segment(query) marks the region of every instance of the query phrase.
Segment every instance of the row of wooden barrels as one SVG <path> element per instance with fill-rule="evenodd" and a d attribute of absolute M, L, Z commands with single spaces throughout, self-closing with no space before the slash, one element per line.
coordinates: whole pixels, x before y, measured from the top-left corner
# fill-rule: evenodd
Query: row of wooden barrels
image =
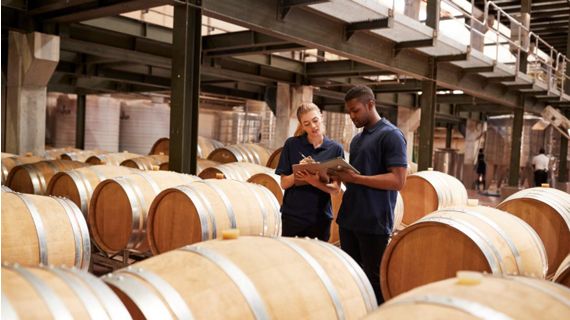
<path fill-rule="evenodd" d="M 240 230 L 245 234 L 280 235 L 280 216 L 279 209 L 283 196 L 278 177 L 267 168 L 247 163 L 229 163 L 205 172 L 203 178 L 223 176 L 229 180 L 201 180 L 197 177 L 165 171 L 155 172 L 144 172 L 124 167 L 115 167 L 102 165 L 92 166 L 57 173 L 49 182 L 47 193 L 54 196 L 67 198 L 76 205 L 87 219 L 95 243 L 106 252 L 113 253 L 126 249 L 145 251 L 151 249 L 156 254 L 184 245 L 213 238 L 223 229 L 237 227 L 238 220 Z M 64 199 L 15 193 L 3 193 L 4 202 L 3 213 L 4 225 L 10 225 L 24 216 L 24 212 L 47 219 L 53 219 L 54 224 L 62 218 L 50 212 L 58 212 L 64 215 L 70 206 L 63 206 Z M 11 256 L 10 243 L 14 243 L 13 254 L 17 253 L 21 244 L 20 233 L 16 232 L 13 237 L 8 238 L 10 233 L 5 234 L 3 246 L 6 259 Z M 337 213 L 343 194 L 333 196 L 333 211 Z M 338 228 L 333 224 L 331 242 L 338 242 Z M 397 208 L 398 217 L 403 217 L 401 199 Z M 72 256 L 74 251 L 55 250 Z M 62 230 L 53 229 L 54 234 L 62 234 Z M 61 263 L 61 261 L 51 259 L 50 263 Z M 34 227 L 22 223 L 23 228 Z M 26 259 L 13 262 L 25 263 Z M 59 210 L 55 208 L 59 204 Z"/>
<path fill-rule="evenodd" d="M 96 151 L 81 151 L 60 154 L 63 161 L 44 160 L 42 157 L 29 155 L 18 157 L 6 157 L 3 153 L 2 164 L 2 183 L 17 191 L 38 194 L 45 194 L 48 181 L 55 173 L 85 166 L 87 164 L 92 165 L 103 164 L 115 166 L 119 165 L 146 170 L 169 170 L 169 155 L 161 154 L 143 156 L 126 152 L 116 153 L 100 153 Z M 216 160 L 197 159 L 197 173 L 200 173 L 206 169 L 227 162 L 229 155 L 239 157 L 240 153 L 231 153 L 235 151 L 245 154 L 252 154 L 259 158 L 262 149 L 268 155 L 267 149 L 254 144 L 238 145 L 216 150 L 218 156 L 211 157 Z"/>
<path fill-rule="evenodd" d="M 548 214 L 541 216 L 534 214 L 538 209 L 525 204 L 521 206 L 525 208 L 514 208 L 512 211 L 522 212 L 526 207 L 527 211 L 525 221 L 529 222 L 539 234 L 541 240 L 546 247 L 549 271 L 546 273 L 549 277 L 553 275 L 560 263 L 568 253 L 568 234 L 568 224 L 564 222 L 566 221 L 569 213 L 564 209 L 569 207 L 568 202 L 557 200 L 559 198 L 564 200 L 564 194 L 561 196 L 546 196 L 547 200 L 543 208 L 538 208 L 542 212 L 550 207 L 551 209 Z M 454 180 L 448 176 L 437 172 L 422 172 L 417 174 L 410 176 L 405 188 L 402 193 L 405 198 L 407 194 L 413 195 L 406 201 L 404 201 L 404 211 L 415 213 L 424 211 L 429 213 L 432 208 L 444 208 L 450 205 L 462 205 L 466 199 L 466 193 L 460 182 Z M 394 285 L 391 290 L 385 289 L 386 295 L 393 295 L 389 292 L 399 293 L 409 289 L 409 283 L 419 280 L 402 279 L 395 277 L 388 277 L 388 275 L 383 279 L 393 279 L 394 283 L 404 282 L 403 287 L 399 289 L 398 285 Z M 246 170 L 226 170 L 225 175 L 230 176 L 235 172 L 242 172 L 235 174 L 234 179 L 241 179 L 248 174 Z M 268 182 L 273 181 L 274 189 L 274 194 L 278 199 L 282 191 L 279 187 L 276 177 L 269 176 Z M 230 164 L 223 167 L 233 167 L 239 168 L 255 165 L 243 164 Z M 435 274 L 431 272 L 428 277 L 422 281 L 428 282 L 433 280 Z M 132 218 L 134 213 L 132 211 L 125 211 L 125 215 Z M 140 235 L 145 231 L 140 228 L 132 232 Z M 406 256 L 413 255 L 416 249 L 412 249 L 404 255 Z M 395 268 L 384 267 L 386 273 L 399 268 Z M 504 238 L 505 231 L 499 229 L 497 233 Z M 486 254 L 487 263 L 490 269 L 492 265 Z M 514 247 L 512 240 L 507 242 L 510 248 Z M 529 272 L 529 274 L 535 273 L 535 276 L 541 276 L 540 272 Z M 446 262 L 450 258 L 442 257 L 441 261 Z M 513 253 L 513 259 L 521 260 Z M 184 240 L 180 245 L 191 243 Z M 390 287 L 390 282 L 387 280 L 385 286 Z M 225 172 L 223 170 L 218 170 L 217 174 Z M 418 198 L 418 195 L 423 192 L 425 194 Z M 336 233 L 333 229 L 333 241 Z M 160 235 L 164 233 L 162 231 L 156 233 Z M 424 206 L 425 207 L 418 207 L 418 203 Z M 439 219 L 438 224 L 445 220 Z M 425 200 L 431 198 L 435 199 L 431 201 Z M 84 201 L 84 207 L 89 201 Z M 139 245 L 144 245 L 144 241 L 138 244 Z M 544 261 L 540 257 L 537 261 Z M 425 185 L 421 187 L 416 187 L 421 184 Z M 556 226 L 554 228 L 548 227 L 552 225 Z M 548 198 L 554 198 L 554 200 L 548 200 Z M 454 216 L 453 221 L 458 220 Z M 492 247 L 487 251 L 493 251 Z M 412 191 L 406 193 L 407 189 Z M 433 193 L 430 198 L 429 193 Z M 540 252 L 540 250 L 535 250 L 535 252 Z M 419 251 L 426 252 L 424 249 Z M 551 193 L 556 191 L 552 189 Z M 423 198 L 424 201 L 418 201 Z M 494 271 L 497 272 L 496 266 Z M 415 193 L 416 197 L 412 197 Z M 546 198 L 542 196 L 538 198 Z M 336 227 L 335 223 L 332 227 Z M 515 251 L 518 250 L 515 246 Z"/>
<path fill-rule="evenodd" d="M 162 170 L 168 170 L 169 138 L 161 138 L 156 141 L 149 153 L 149 157 L 128 152 L 112 153 L 102 150 L 82 150 L 70 147 L 47 150 L 43 155 L 33 155 L 29 153 L 23 156 L 6 153 L 2 153 L 2 184 L 4 184 L 11 169 L 15 166 L 47 160 L 70 160 L 95 164 L 119 165 L 123 162 L 132 167 L 137 167 L 143 170 L 149 170 L 154 166 L 158 166 Z M 281 148 L 272 152 L 267 148 L 257 144 L 249 143 L 224 146 L 221 142 L 213 139 L 198 137 L 197 154 L 197 159 L 204 160 L 208 159 L 216 163 L 241 162 L 248 162 L 275 168 L 279 159 Z M 199 166 L 197 172 L 201 171 Z"/>
<path fill-rule="evenodd" d="M 496 209 L 468 204 L 466 190 L 458 180 L 438 172 L 423 171 L 409 176 L 401 193 L 404 205 L 403 229 L 393 236 L 386 250 L 379 270 L 383 295 L 388 299 L 421 285 L 452 277 L 457 270 L 473 270 L 499 274 L 516 274 L 540 278 L 554 279 L 570 287 L 570 280 L 563 275 L 569 273 L 570 253 L 570 194 L 551 188 L 534 188 L 523 190 L 509 197 L 499 204 Z M 425 261 L 425 263 L 410 263 L 410 256 L 416 261 Z"/>
<path fill-rule="evenodd" d="M 212 240 L 181 248 L 148 259 L 99 278 L 78 270 L 64 267 L 25 267 L 9 264 L 2 265 L 2 319 L 34 318 L 73 319 L 267 319 L 275 318 L 309 319 L 567 319 L 570 312 L 570 289 L 549 281 L 519 276 L 493 276 L 472 272 L 458 272 L 456 277 L 418 287 L 387 302 L 379 308 L 369 282 L 360 267 L 339 248 L 317 240 L 289 238 L 241 237 L 233 240 Z"/>
<path fill-rule="evenodd" d="M 402 191 L 402 195 L 404 204 L 403 217 L 399 213 L 395 217 L 401 217 L 402 221 L 401 226 L 397 223 L 395 225 L 400 228 L 410 224 L 429 213 L 439 209 L 456 205 L 465 205 L 467 197 L 467 193 L 461 182 L 451 176 L 437 172 L 421 172 L 408 177 L 406 185 Z M 57 171 L 63 171 L 71 168 L 84 166 L 78 163 L 63 161 L 41 162 L 35 165 L 30 165 L 21 170 L 15 170 L 13 181 L 10 185 L 13 190 L 41 194 L 47 191 L 49 181 Z M 242 164 L 229 164 L 203 169 L 200 175 L 203 178 L 212 178 L 219 174 L 223 174 L 227 178 L 245 181 L 257 173 L 261 173 L 261 177 L 255 177 L 253 181 L 267 186 L 280 200 L 282 192 L 276 176 L 271 175 L 269 171 L 254 165 L 244 163 Z M 86 200 L 76 201 L 82 202 L 81 207 L 86 207 Z M 125 173 L 117 169 L 117 176 Z M 71 195 L 64 193 L 59 195 L 73 196 L 76 192 Z M 563 258 L 558 257 L 558 263 Z M 148 169 L 148 166 L 141 166 Z M 92 184 L 92 188 L 97 186 Z"/>
<path fill-rule="evenodd" d="M 252 163 L 265 166 L 272 168 L 276 168 L 278 164 L 282 148 L 279 148 L 273 151 L 259 144 L 251 143 L 236 144 L 224 146 L 221 142 L 211 139 L 198 137 L 198 159 L 207 159 L 219 163 L 244 162 Z M 169 138 L 161 138 L 155 142 L 149 154 L 153 155 L 160 154 L 169 155 Z"/>
<path fill-rule="evenodd" d="M 448 175 L 436 172 L 421 172 L 409 176 L 402 193 L 404 209 L 401 227 L 411 224 L 427 214 L 442 208 L 458 205 L 465 205 L 467 198 L 467 192 L 460 181 Z M 14 190 L 29 193 L 44 194 L 47 190 L 47 185 L 51 177 L 58 171 L 63 171 L 82 166 L 83 164 L 72 162 L 63 161 L 61 162 L 41 162 L 34 165 L 28 165 L 16 168 L 8 185 Z M 198 160 L 201 178 L 212 178 L 221 173 L 230 179 L 247 180 L 242 177 L 253 170 L 243 170 L 246 164 L 235 166 L 216 165 L 216 163 L 206 160 Z M 119 157 L 109 156 L 109 160 L 114 164 L 120 164 L 122 159 L 124 165 L 148 170 L 155 166 L 157 160 L 164 163 L 164 155 L 154 155 L 147 158 L 130 159 L 124 160 L 120 156 L 124 154 L 119 154 Z M 280 187 L 274 183 L 265 183 L 274 186 L 272 191 L 279 197 Z M 98 158 L 95 164 L 105 160 Z M 560 262 L 563 257 L 558 257 L 556 261 Z M 270 181 L 273 179 L 265 179 Z"/>
<path fill-rule="evenodd" d="M 54 180 L 52 193 L 72 199 L 89 219 L 93 237 L 100 248 L 112 253 L 125 249 L 146 250 L 151 249 L 156 254 L 188 244 L 213 238 L 224 228 L 237 227 L 245 234 L 268 235 L 278 234 L 277 227 L 268 232 L 271 225 L 267 213 L 267 203 L 259 202 L 260 197 L 268 195 L 266 189 L 259 189 L 258 194 L 251 192 L 252 186 L 236 181 L 201 181 L 194 183 L 195 177 L 168 172 L 119 172 L 128 168 L 93 166 L 61 173 L 59 178 Z M 513 273 L 544 277 L 544 267 L 548 267 L 547 275 L 551 277 L 568 253 L 568 226 L 565 220 L 568 215 L 568 195 L 556 190 L 539 188 L 524 191 L 500 204 L 516 215 L 530 214 L 523 218 L 538 232 L 539 240 L 531 229 L 512 215 L 501 215 L 500 211 L 486 207 L 438 211 L 441 217 L 427 216 L 401 232 L 392 239 L 381 270 L 386 295 L 390 296 L 410 289 L 420 283 L 427 283 L 469 266 L 475 270 L 486 270 L 490 272 Z M 426 253 L 427 258 L 443 265 L 429 272 L 420 279 L 413 279 L 399 272 L 407 264 L 408 257 Z M 239 180 L 252 175 L 246 169 L 256 165 L 241 163 L 225 164 L 219 172 Z M 283 198 L 277 175 L 267 172 L 254 175 L 267 187 L 279 202 Z M 533 267 L 518 266 L 526 251 L 531 252 L 535 263 Z M 241 209 L 244 217 L 253 213 L 258 217 L 256 227 L 251 227 L 251 217 L 237 219 Z M 449 235 L 439 236 L 429 228 L 447 231 L 446 227 L 454 230 Z M 419 173 L 424 177 L 444 175 L 438 172 Z M 478 252 L 481 259 L 463 259 L 462 256 L 473 256 Z M 270 206 L 273 216 L 278 216 L 278 206 Z M 494 246 L 510 249 L 511 253 L 504 254 Z M 244 200 L 250 204 L 258 204 L 256 208 L 243 207 Z M 446 242 L 450 238 L 463 238 L 461 242 Z M 516 266 L 502 262 L 509 259 L 517 262 Z M 175 187 L 189 182 L 195 187 Z M 21 243 L 20 237 L 15 236 L 12 243 Z M 497 242 L 489 241 L 488 237 L 501 240 Z M 338 232 L 332 229 L 333 240 Z M 547 255 L 542 248 L 544 242 Z M 336 208 L 340 201 L 336 198 Z M 11 241 L 3 241 L 7 246 Z M 241 168 L 232 171 L 231 167 Z"/>

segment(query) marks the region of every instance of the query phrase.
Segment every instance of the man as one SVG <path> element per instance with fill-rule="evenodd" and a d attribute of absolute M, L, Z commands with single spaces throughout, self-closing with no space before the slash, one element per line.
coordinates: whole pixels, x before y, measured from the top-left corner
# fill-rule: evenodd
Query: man
<path fill-rule="evenodd" d="M 374 95 L 371 89 L 365 86 L 358 86 L 349 90 L 345 97 L 345 107 L 348 111 L 353 122 L 357 128 L 364 128 L 362 132 L 354 137 L 350 146 L 350 164 L 362 174 L 357 174 L 350 170 L 335 171 L 334 176 L 345 183 L 347 187 L 337 219 L 341 248 L 360 264 L 370 281 L 379 304 L 384 301 L 380 288 L 379 271 L 381 259 L 389 239 L 394 222 L 394 210 L 396 203 L 397 193 L 404 185 L 407 172 L 406 141 L 401 131 L 387 120 L 380 117 L 376 109 L 376 103 Z"/>
<path fill-rule="evenodd" d="M 534 176 L 535 186 L 541 186 L 543 183 L 547 183 L 548 175 L 549 158 L 545 154 L 544 148 L 541 148 L 538 155 L 534 156 L 532 160 L 532 165 L 534 172 Z"/>

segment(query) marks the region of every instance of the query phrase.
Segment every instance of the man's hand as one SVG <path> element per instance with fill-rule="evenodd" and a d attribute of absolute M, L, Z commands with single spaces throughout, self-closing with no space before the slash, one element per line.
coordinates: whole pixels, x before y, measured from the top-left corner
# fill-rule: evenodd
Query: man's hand
<path fill-rule="evenodd" d="M 352 170 L 344 168 L 337 170 L 329 170 L 327 173 L 328 175 L 337 179 L 345 183 L 354 183 L 356 180 L 358 176 L 359 175 Z"/>
<path fill-rule="evenodd" d="M 299 171 L 295 173 L 295 180 L 300 181 L 304 181 L 314 186 L 318 183 L 320 178 L 318 172 L 312 173 L 306 170 L 302 170 L 304 171 Z"/>

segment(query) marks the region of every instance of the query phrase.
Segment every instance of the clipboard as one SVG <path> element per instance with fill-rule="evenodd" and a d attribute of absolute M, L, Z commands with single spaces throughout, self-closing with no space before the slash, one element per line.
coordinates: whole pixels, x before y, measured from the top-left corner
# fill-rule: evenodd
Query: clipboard
<path fill-rule="evenodd" d="M 339 157 L 334 159 L 328 160 L 324 162 L 318 163 L 296 164 L 292 165 L 293 172 L 294 174 L 299 171 L 307 171 L 314 174 L 314 173 L 318 172 L 321 180 L 325 182 L 329 180 L 329 176 L 328 172 L 338 170 L 344 169 L 348 169 L 353 171 L 358 174 L 360 174 L 360 172 L 346 161 L 343 157 Z M 307 183 L 300 181 L 296 181 L 295 184 L 298 185 L 303 185 Z"/>

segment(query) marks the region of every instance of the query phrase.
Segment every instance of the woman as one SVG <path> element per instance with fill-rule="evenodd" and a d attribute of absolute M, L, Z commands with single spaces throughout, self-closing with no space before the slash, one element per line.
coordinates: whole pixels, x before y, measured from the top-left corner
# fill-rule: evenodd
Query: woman
<path fill-rule="evenodd" d="M 278 165 L 275 172 L 281 176 L 281 186 L 285 192 L 281 209 L 282 217 L 282 236 L 293 236 L 317 238 L 323 241 L 328 241 L 330 234 L 330 228 L 332 217 L 330 194 L 339 192 L 339 182 L 322 181 L 318 174 L 302 171 L 293 174 L 292 166 L 308 159 L 321 162 L 339 157 L 344 157 L 344 151 L 340 144 L 325 137 L 321 113 L 318 107 L 312 103 L 303 103 L 297 110 L 297 117 L 299 124 L 294 136 L 287 139 L 284 145 Z"/>

